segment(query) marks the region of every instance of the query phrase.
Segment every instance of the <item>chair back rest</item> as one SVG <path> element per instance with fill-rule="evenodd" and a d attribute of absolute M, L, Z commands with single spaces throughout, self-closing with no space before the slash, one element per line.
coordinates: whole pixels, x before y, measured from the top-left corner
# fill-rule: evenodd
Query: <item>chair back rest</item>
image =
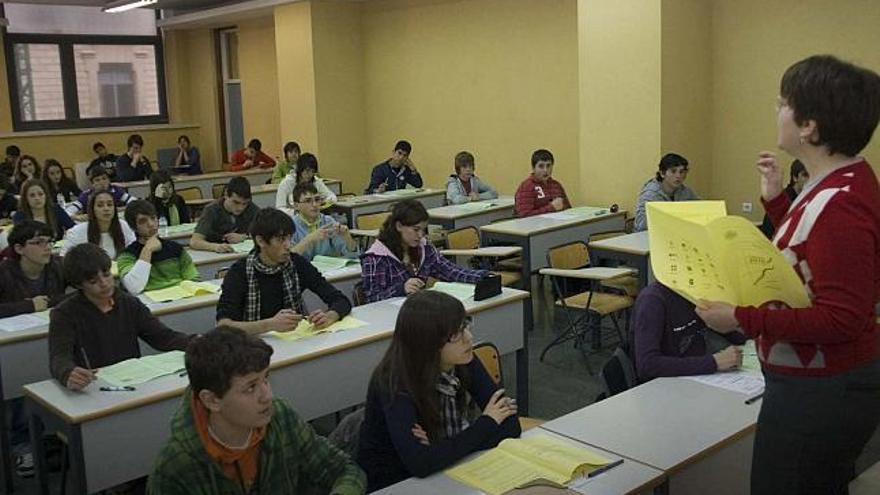
<path fill-rule="evenodd" d="M 359 441 L 360 430 L 365 416 L 365 409 L 362 407 L 346 415 L 333 430 L 327 438 L 335 446 L 346 453 L 352 458 L 356 457 Z"/>
<path fill-rule="evenodd" d="M 174 165 L 179 151 L 177 147 L 173 148 L 161 148 L 156 150 L 156 160 L 159 169 L 171 169 Z"/>
<path fill-rule="evenodd" d="M 352 301 L 354 306 L 360 306 L 366 304 L 366 298 L 365 294 L 363 290 L 363 281 L 358 281 L 354 286 L 352 290 Z"/>
<path fill-rule="evenodd" d="M 586 243 L 581 240 L 570 243 L 554 247 L 549 249 L 547 255 L 548 264 L 551 268 L 560 269 L 578 269 L 583 268 L 589 265 L 589 251 Z"/>
<path fill-rule="evenodd" d="M 358 229 L 366 230 L 381 229 L 382 226 L 385 220 L 390 216 L 391 212 L 379 212 L 371 214 L 361 215 L 357 217 L 356 222 Z"/>
<path fill-rule="evenodd" d="M 202 199 L 202 193 L 200 187 L 190 187 L 176 190 L 176 193 L 182 197 L 185 201 Z"/>
<path fill-rule="evenodd" d="M 469 226 L 449 231 L 446 235 L 447 247 L 450 249 L 475 249 L 480 247 L 480 238 L 478 229 L 473 226 Z"/>
<path fill-rule="evenodd" d="M 495 345 L 490 342 L 483 342 L 474 346 L 473 350 L 474 354 L 480 361 L 483 366 L 496 385 L 502 384 L 502 374 L 499 351 Z"/>
<path fill-rule="evenodd" d="M 214 199 L 218 199 L 222 197 L 224 193 L 226 187 L 226 183 L 221 183 L 212 185 L 212 196 Z"/>
<path fill-rule="evenodd" d="M 229 267 L 225 267 L 220 269 L 216 272 L 215 277 L 217 279 L 224 279 L 229 270 Z"/>
<path fill-rule="evenodd" d="M 91 186 L 86 170 L 91 162 L 78 162 L 74 164 L 74 179 L 80 189 L 84 190 Z"/>
<path fill-rule="evenodd" d="M 618 394 L 631 388 L 637 385 L 637 379 L 634 365 L 628 354 L 619 346 L 609 359 L 604 363 L 600 372 L 600 380 L 603 392 L 605 398 Z"/>

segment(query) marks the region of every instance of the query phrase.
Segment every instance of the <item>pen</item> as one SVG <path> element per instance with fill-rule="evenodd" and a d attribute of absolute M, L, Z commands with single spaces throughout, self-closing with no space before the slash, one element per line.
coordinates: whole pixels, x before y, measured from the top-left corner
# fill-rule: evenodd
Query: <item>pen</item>
<path fill-rule="evenodd" d="M 763 398 L 764 393 L 762 392 L 758 394 L 745 400 L 745 405 L 749 405 Z"/>
<path fill-rule="evenodd" d="M 136 391 L 135 387 L 131 386 L 124 386 L 120 387 L 116 386 L 104 386 L 100 387 L 101 392 L 102 391 L 112 392 L 117 391 Z"/>
<path fill-rule="evenodd" d="M 81 356 L 83 357 L 84 363 L 86 367 L 90 370 L 92 370 L 93 369 L 91 365 L 84 347 L 80 347 Z"/>
<path fill-rule="evenodd" d="M 588 478 L 592 478 L 624 463 L 624 459 L 620 459 L 618 460 L 603 466 L 591 472 L 587 476 Z"/>

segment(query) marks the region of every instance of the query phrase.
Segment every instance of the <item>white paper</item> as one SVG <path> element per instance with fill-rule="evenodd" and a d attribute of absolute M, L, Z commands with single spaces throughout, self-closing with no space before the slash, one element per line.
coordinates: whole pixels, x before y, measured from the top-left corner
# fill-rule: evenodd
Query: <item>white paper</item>
<path fill-rule="evenodd" d="M 0 330 L 7 332 L 13 332 L 27 330 L 47 325 L 49 321 L 48 315 L 48 311 L 37 313 L 23 314 L 11 317 L 0 319 Z"/>
<path fill-rule="evenodd" d="M 735 372 L 725 372 L 708 375 L 702 375 L 682 377 L 708 385 L 752 396 L 763 392 L 765 384 L 763 375 L 753 373 L 745 371 L 739 371 Z"/>

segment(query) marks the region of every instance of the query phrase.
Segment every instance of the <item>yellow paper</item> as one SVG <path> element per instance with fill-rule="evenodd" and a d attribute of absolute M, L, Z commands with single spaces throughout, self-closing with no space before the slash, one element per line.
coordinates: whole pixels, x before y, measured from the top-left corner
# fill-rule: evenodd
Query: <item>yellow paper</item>
<path fill-rule="evenodd" d="M 506 439 L 495 448 L 466 463 L 461 464 L 446 471 L 447 475 L 474 488 L 493 495 L 500 495 L 534 479 L 541 478 L 562 484 L 608 463 L 607 459 L 583 448 L 579 448 L 563 441 L 546 435 L 537 435 L 520 439 Z"/>
<path fill-rule="evenodd" d="M 219 293 L 221 289 L 218 285 L 207 282 L 197 282 L 184 280 L 180 284 L 162 289 L 147 291 L 144 294 L 154 302 L 164 302 L 175 301 L 199 295 Z"/>
<path fill-rule="evenodd" d="M 810 302 L 802 282 L 791 266 L 780 253 L 752 223 L 742 217 L 726 215 L 726 209 L 723 201 L 690 201 L 686 202 L 649 202 L 647 206 L 652 269 L 657 280 L 693 302 L 700 300 L 720 301 L 739 306 L 744 305 L 759 306 L 770 301 L 780 301 L 794 308 L 809 307 Z"/>
<path fill-rule="evenodd" d="M 318 329 L 311 323 L 305 319 L 302 319 L 294 330 L 289 332 L 271 332 L 272 335 L 283 340 L 294 341 L 324 333 L 332 333 L 342 330 L 361 327 L 367 323 L 350 316 L 348 316 L 333 324 L 323 328 Z"/>

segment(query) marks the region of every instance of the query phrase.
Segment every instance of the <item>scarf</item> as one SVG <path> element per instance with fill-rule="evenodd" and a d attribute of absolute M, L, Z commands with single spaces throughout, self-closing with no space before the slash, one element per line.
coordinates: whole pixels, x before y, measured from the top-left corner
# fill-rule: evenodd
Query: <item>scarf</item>
<path fill-rule="evenodd" d="M 283 282 L 283 297 L 284 307 L 292 309 L 301 315 L 307 315 L 301 294 L 298 276 L 292 262 L 288 260 L 285 264 L 274 266 L 267 266 L 260 260 L 258 251 L 254 250 L 246 258 L 247 295 L 244 316 L 245 321 L 257 321 L 261 319 L 261 292 L 257 282 L 256 274 L 273 275 L 281 273 Z"/>
<path fill-rule="evenodd" d="M 436 386 L 440 401 L 441 416 L 445 438 L 453 438 L 470 425 L 462 411 L 458 411 L 457 397 L 461 384 L 460 380 L 452 373 L 441 371 L 438 382 Z"/>

